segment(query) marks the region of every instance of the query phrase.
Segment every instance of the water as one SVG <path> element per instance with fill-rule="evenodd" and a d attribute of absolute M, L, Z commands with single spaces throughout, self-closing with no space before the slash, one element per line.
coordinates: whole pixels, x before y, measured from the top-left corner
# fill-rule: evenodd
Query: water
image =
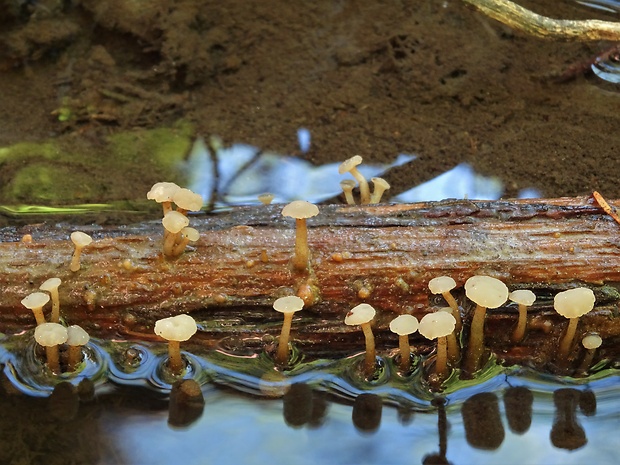
<path fill-rule="evenodd" d="M 493 464 L 604 463 L 616 463 L 614 445 L 605 432 L 616 429 L 620 420 L 616 402 L 620 386 L 617 369 L 605 368 L 586 378 L 560 378 L 517 367 L 500 367 L 491 360 L 475 380 L 461 381 L 455 373 L 445 384 L 443 393 L 433 392 L 426 383 L 426 357 L 415 358 L 413 371 L 404 377 L 389 354 L 380 354 L 381 367 L 371 382 L 362 375 L 363 353 L 340 359 L 305 361 L 302 353 L 294 350 L 288 369 L 276 368 L 271 354 L 247 348 L 207 350 L 200 353 L 183 353 L 188 368 L 181 378 L 197 381 L 205 404 L 177 405 L 169 396 L 173 383 L 180 380 L 166 370 L 167 351 L 164 344 L 119 342 L 92 339 L 84 350 L 85 360 L 79 372 L 55 376 L 46 371 L 29 332 L 4 338 L 0 362 L 4 365 L 4 395 L 0 397 L 6 422 L 17 426 L 5 430 L 4 441 L 20 445 L 3 451 L 2 463 L 19 463 L 19 457 L 30 457 L 26 463 L 65 463 L 71 456 L 75 463 L 108 464 L 139 464 L 268 463 L 277 464 L 344 463 L 408 464 L 412 463 Z M 431 456 L 441 456 L 448 462 L 431 462 Z M 34 433 L 43 428 L 45 441 Z"/>

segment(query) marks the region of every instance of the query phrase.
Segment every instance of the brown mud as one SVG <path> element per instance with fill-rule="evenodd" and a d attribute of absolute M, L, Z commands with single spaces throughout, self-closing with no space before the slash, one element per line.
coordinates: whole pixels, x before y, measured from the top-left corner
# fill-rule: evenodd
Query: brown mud
<path fill-rule="evenodd" d="M 54 138 L 96 150 L 108 135 L 121 131 L 170 125 L 181 118 L 193 123 L 197 134 L 221 136 L 226 143 L 243 142 L 273 151 L 300 155 L 295 132 L 304 126 L 312 132 L 312 148 L 304 157 L 317 164 L 361 154 L 369 161 L 390 161 L 399 153 L 416 153 L 420 159 L 387 175 L 394 192 L 402 191 L 466 161 L 482 174 L 500 176 L 506 184 L 506 196 L 513 196 L 523 187 L 538 186 L 546 197 L 585 195 L 597 190 L 610 198 L 620 197 L 616 176 L 620 144 L 617 90 L 580 73 L 560 85 L 556 78 L 614 45 L 606 43 L 562 43 L 531 38 L 515 33 L 456 1 L 374 1 L 364 0 L 325 2 L 162 0 L 141 1 L 51 0 L 30 1 L 0 0 L 0 146 Z M 619 20 L 616 15 L 587 8 L 569 0 L 553 2 L 529 1 L 520 3 L 540 13 L 559 18 Z M 136 192 L 127 198 L 143 198 L 143 186 L 136 182 Z"/>

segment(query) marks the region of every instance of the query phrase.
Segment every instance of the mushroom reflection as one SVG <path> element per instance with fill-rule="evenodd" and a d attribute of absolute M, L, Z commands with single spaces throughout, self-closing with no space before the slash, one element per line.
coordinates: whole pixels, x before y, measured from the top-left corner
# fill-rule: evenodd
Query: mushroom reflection
<path fill-rule="evenodd" d="M 283 397 L 283 415 L 285 423 L 292 428 L 299 428 L 311 421 L 313 406 L 313 393 L 311 387 L 304 383 L 293 383 Z"/>
<path fill-rule="evenodd" d="M 448 465 L 451 463 L 446 459 L 447 447 L 447 436 L 448 426 L 447 417 L 445 409 L 445 404 L 446 402 L 444 398 L 436 398 L 430 403 L 437 408 L 438 416 L 439 453 L 433 454 L 425 455 L 421 463 L 424 465 Z"/>
<path fill-rule="evenodd" d="M 365 393 L 358 395 L 353 404 L 352 419 L 353 423 L 357 430 L 364 433 L 372 433 L 378 430 L 381 422 L 382 410 L 382 400 L 378 395 L 374 394 Z"/>
<path fill-rule="evenodd" d="M 48 410 L 50 417 L 56 420 L 65 422 L 73 420 L 77 415 L 79 407 L 79 398 L 75 387 L 71 383 L 64 381 L 56 385 L 48 399 Z"/>
<path fill-rule="evenodd" d="M 204 410 L 205 400 L 200 385 L 193 379 L 178 380 L 173 385 L 170 393 L 168 425 L 177 428 L 184 428 L 189 426 L 201 417 Z"/>
<path fill-rule="evenodd" d="M 532 416 L 533 394 L 529 389 L 523 386 L 509 387 L 504 393 L 504 400 L 505 412 L 509 427 L 512 432 L 516 434 L 523 434 L 529 430 L 532 420 Z"/>
<path fill-rule="evenodd" d="M 570 450 L 574 450 L 583 447 L 587 442 L 586 434 L 584 430 L 577 420 L 576 411 L 581 395 L 580 391 L 572 388 L 563 388 L 555 391 L 553 396 L 556 412 L 550 435 L 551 443 L 558 448 Z"/>
<path fill-rule="evenodd" d="M 597 407 L 596 395 L 591 389 L 587 389 L 580 392 L 579 401 L 579 408 L 583 415 L 588 416 L 595 416 Z"/>
<path fill-rule="evenodd" d="M 475 394 L 465 401 L 461 410 L 466 439 L 471 446 L 478 449 L 493 450 L 499 448 L 503 441 L 505 436 L 505 432 L 500 415 L 498 398 L 495 394 L 488 392 Z"/>

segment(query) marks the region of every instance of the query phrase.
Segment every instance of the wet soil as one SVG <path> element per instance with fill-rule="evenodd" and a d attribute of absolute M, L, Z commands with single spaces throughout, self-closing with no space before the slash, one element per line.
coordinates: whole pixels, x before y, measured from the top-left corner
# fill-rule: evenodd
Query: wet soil
<path fill-rule="evenodd" d="M 546 197 L 584 195 L 596 189 L 611 199 L 620 197 L 616 178 L 620 140 L 618 131 L 620 96 L 615 89 L 582 72 L 559 84 L 556 78 L 614 45 L 607 43 L 562 43 L 525 37 L 487 18 L 458 1 L 388 1 L 366 0 L 310 2 L 260 1 L 148 0 L 134 3 L 123 0 L 46 0 L 36 1 L 0 0 L 0 147 L 17 142 L 64 138 L 96 148 L 109 133 L 170 125 L 181 118 L 194 122 L 197 134 L 221 136 L 226 143 L 245 142 L 270 151 L 300 155 L 318 164 L 360 154 L 368 161 L 391 161 L 398 153 L 416 153 L 419 159 L 387 175 L 396 193 L 431 178 L 462 162 L 470 162 L 479 172 L 504 178 L 508 197 L 525 187 L 538 186 Z M 551 2 L 527 1 L 522 5 L 556 18 L 618 20 L 617 15 L 587 8 L 569 0 Z M 312 131 L 312 148 L 301 155 L 295 132 L 302 126 Z"/>

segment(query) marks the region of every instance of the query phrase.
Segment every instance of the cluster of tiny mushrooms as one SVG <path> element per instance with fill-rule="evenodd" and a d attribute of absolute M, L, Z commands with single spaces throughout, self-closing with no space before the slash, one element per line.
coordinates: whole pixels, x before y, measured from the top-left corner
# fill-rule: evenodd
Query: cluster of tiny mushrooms
<path fill-rule="evenodd" d="M 398 364 L 402 373 L 410 373 L 412 357 L 409 336 L 417 331 L 428 340 L 437 340 L 434 370 L 438 380 L 444 380 L 461 357 L 458 340 L 462 329 L 461 310 L 450 292 L 458 285 L 450 276 L 441 276 L 429 280 L 428 287 L 432 294 L 441 294 L 449 306 L 427 314 L 419 321 L 415 316 L 408 314 L 399 315 L 390 322 L 389 327 L 399 338 Z M 487 309 L 499 308 L 509 300 L 518 305 L 518 321 L 511 338 L 516 344 L 524 339 L 527 327 L 527 309 L 534 304 L 536 297 L 532 291 L 521 289 L 510 292 L 503 282 L 490 276 L 476 275 L 464 282 L 465 294 L 476 306 L 472 317 L 464 368 L 473 374 L 479 368 L 484 349 L 484 324 Z M 89 335 L 79 326 L 66 327 L 60 324 L 58 288 L 61 283 L 60 278 L 50 278 L 39 287 L 43 292 L 34 292 L 22 300 L 23 305 L 32 310 L 36 320 L 35 340 L 46 348 L 47 366 L 54 373 L 60 373 L 59 346 L 67 345 L 67 370 L 76 370 L 82 359 L 81 347 L 89 341 Z M 162 204 L 164 233 L 163 255 L 168 258 L 180 257 L 188 244 L 199 239 L 199 231 L 189 227 L 188 211 L 199 211 L 204 202 L 200 195 L 169 182 L 158 182 L 148 191 L 147 198 Z M 554 299 L 554 309 L 570 321 L 560 341 L 556 359 L 560 364 L 567 359 L 573 343 L 579 318 L 593 309 L 596 297 L 590 288 L 581 287 L 559 292 Z M 168 369 L 174 374 L 182 374 L 186 368 L 180 350 L 180 342 L 188 340 L 198 330 L 195 320 L 186 313 L 156 321 L 154 329 L 156 334 L 168 341 Z M 296 223 L 296 237 L 292 266 L 297 270 L 306 271 L 310 265 L 306 220 L 317 215 L 319 211 L 315 204 L 297 199 L 282 208 L 282 216 L 294 218 Z M 360 326 L 365 339 L 364 375 L 372 378 L 377 368 L 375 344 L 371 324 L 377 312 L 368 303 L 362 303 L 349 310 L 344 319 L 345 325 Z M 289 337 L 294 314 L 304 308 L 304 300 L 296 295 L 277 298 L 272 307 L 285 316 L 274 361 L 281 366 L 288 365 L 290 353 Z M 362 163 L 362 157 L 355 156 L 340 164 L 339 174 L 349 173 L 356 180 L 361 204 L 379 203 L 389 184 L 380 178 L 372 178 L 374 189 L 372 193 L 366 180 L 357 168 Z M 80 271 L 80 252 L 93 241 L 89 235 L 76 230 L 70 237 L 76 248 L 69 267 L 72 272 Z M 586 352 L 580 368 L 583 373 L 587 371 L 602 340 L 598 334 L 589 333 L 581 340 Z M 354 181 L 345 179 L 341 184 L 347 203 L 355 206 Z M 53 304 L 49 323 L 44 319 L 43 308 L 51 299 Z M 263 193 L 258 199 L 264 204 L 270 204 L 275 196 Z"/>

